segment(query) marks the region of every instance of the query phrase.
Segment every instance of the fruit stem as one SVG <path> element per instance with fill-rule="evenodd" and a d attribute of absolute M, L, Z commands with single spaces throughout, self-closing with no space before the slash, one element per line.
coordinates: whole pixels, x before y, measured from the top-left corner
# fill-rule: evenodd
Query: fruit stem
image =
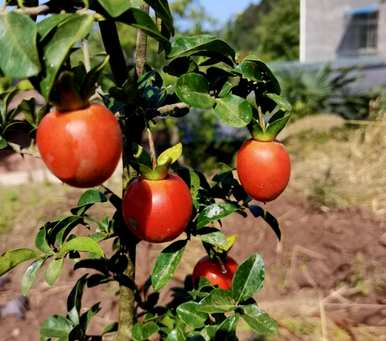
<path fill-rule="evenodd" d="M 263 131 L 265 131 L 266 127 L 265 119 L 264 115 L 260 106 L 259 105 L 257 109 L 258 111 L 259 123 Z"/>
<path fill-rule="evenodd" d="M 150 151 L 150 155 L 153 169 L 155 169 L 157 166 L 157 158 L 154 141 L 153 138 L 152 133 L 149 127 L 145 129 L 146 130 L 148 138 L 149 147 Z"/>

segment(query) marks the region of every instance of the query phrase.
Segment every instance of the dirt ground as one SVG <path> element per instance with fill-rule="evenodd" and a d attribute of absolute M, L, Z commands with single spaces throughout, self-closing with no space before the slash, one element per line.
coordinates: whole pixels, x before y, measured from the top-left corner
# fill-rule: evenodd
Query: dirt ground
<path fill-rule="evenodd" d="M 238 234 L 238 239 L 230 255 L 240 262 L 254 251 L 262 254 L 266 264 L 267 272 L 265 288 L 256 296 L 260 303 L 280 324 L 280 335 L 271 340 L 386 340 L 386 222 L 362 208 L 321 210 L 308 204 L 302 196 L 292 191 L 266 207 L 280 220 L 283 236 L 282 242 L 278 243 L 269 227 L 259 219 L 234 216 L 225 220 L 224 231 L 228 234 Z M 14 316 L 0 317 L 0 341 L 20 340 L 38 340 L 39 325 L 52 313 L 65 313 L 65 296 L 81 273 L 72 271 L 68 263 L 56 286 L 50 289 L 41 277 L 30 291 L 28 309 L 24 319 L 18 319 Z M 117 307 L 115 296 L 118 287 L 106 284 L 102 289 L 86 289 L 83 304 L 85 308 L 98 301 L 102 301 L 103 310 L 97 315 L 91 329 L 97 333 L 107 324 L 115 320 Z M 24 219 L 25 223 L 18 222 L 11 233 L 0 235 L 0 252 L 6 249 L 31 245 L 36 221 Z M 159 251 L 164 245 L 153 245 L 142 243 L 138 246 L 137 267 L 137 283 L 143 283 Z M 25 267 L 21 266 L 13 271 L 0 284 L 0 306 L 20 296 L 20 280 Z M 172 285 L 179 285 L 191 271 L 195 263 L 205 252 L 197 242 L 192 242 L 185 254 Z M 42 203 L 46 208 L 39 220 L 57 216 L 70 201 L 74 201 L 79 192 L 65 191 L 65 197 L 50 204 Z M 241 326 L 239 333 L 241 339 L 249 339 L 247 327 Z M 164 290 L 161 296 L 166 301 L 168 293 Z"/>

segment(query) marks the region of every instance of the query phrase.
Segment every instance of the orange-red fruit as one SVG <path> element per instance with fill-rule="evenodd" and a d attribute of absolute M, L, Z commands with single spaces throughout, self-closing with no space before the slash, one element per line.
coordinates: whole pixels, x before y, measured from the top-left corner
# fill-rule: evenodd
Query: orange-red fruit
<path fill-rule="evenodd" d="M 237 154 L 236 167 L 239 179 L 244 190 L 254 199 L 263 202 L 267 202 L 275 199 L 284 191 L 289 181 L 291 168 L 289 155 L 284 146 L 280 143 L 275 141 L 265 142 L 254 140 L 247 140 L 241 147 Z"/>
<path fill-rule="evenodd" d="M 223 289 L 227 290 L 231 289 L 233 276 L 237 269 L 238 265 L 233 258 L 227 257 L 223 265 L 223 267 L 217 260 L 212 260 L 207 256 L 205 256 L 195 265 L 192 276 L 193 283 L 197 283 L 200 277 L 205 277 L 212 285 L 216 285 Z"/>
<path fill-rule="evenodd" d="M 124 195 L 123 202 L 123 214 L 125 222 L 129 228 L 139 239 L 151 242 L 158 243 L 170 241 L 174 239 L 184 232 L 192 214 L 192 200 L 189 188 L 186 184 L 179 176 L 169 174 L 165 179 L 159 180 L 148 180 L 142 177 L 136 179 L 130 183 Z"/>
<path fill-rule="evenodd" d="M 98 104 L 93 104 L 83 109 L 63 112 L 53 111 L 47 114 L 42 120 L 37 129 L 37 143 L 42 159 L 51 172 L 62 181 L 72 186 L 84 188 L 99 185 L 109 178 L 114 171 L 120 158 L 122 147 L 122 138 L 119 123 L 111 112 L 105 106 Z"/>

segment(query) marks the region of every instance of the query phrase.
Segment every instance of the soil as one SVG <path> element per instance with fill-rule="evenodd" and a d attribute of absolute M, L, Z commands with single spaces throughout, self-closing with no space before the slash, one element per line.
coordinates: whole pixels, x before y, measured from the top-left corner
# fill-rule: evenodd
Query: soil
<path fill-rule="evenodd" d="M 321 210 L 308 204 L 303 198 L 295 193 L 285 193 L 276 201 L 265 207 L 278 218 L 281 225 L 282 240 L 279 244 L 271 229 L 260 218 L 233 216 L 225 220 L 223 229 L 228 234 L 237 234 L 238 239 L 231 253 L 232 257 L 240 262 L 252 253 L 259 253 L 263 256 L 267 270 L 264 289 L 256 296 L 261 306 L 279 321 L 280 334 L 275 340 L 326 340 L 386 340 L 386 222 L 361 208 Z M 14 316 L 0 317 L 0 341 L 12 340 L 27 341 L 39 340 L 39 326 L 51 313 L 65 313 L 65 296 L 81 273 L 72 271 L 68 263 L 66 269 L 54 287 L 50 289 L 41 277 L 30 292 L 28 309 L 23 319 L 18 319 Z M 113 285 L 106 285 L 102 288 L 86 290 L 83 302 L 84 308 L 102 300 L 102 310 L 95 318 L 90 332 L 98 332 L 107 324 L 116 319 L 117 305 L 116 297 L 117 287 Z M 153 245 L 142 243 L 138 246 L 137 263 L 137 282 L 143 284 L 158 252 L 166 245 Z M 191 242 L 171 286 L 181 284 L 196 262 L 205 253 L 198 242 Z M 11 272 L 6 283 L 0 283 L 0 306 L 20 296 L 20 280 L 25 267 L 20 266 Z M 1 248 L 19 247 L 32 244 L 31 239 L 32 232 L 19 226 L 10 234 L 1 237 Z M 246 339 L 250 337 L 245 327 L 240 329 L 240 339 Z M 168 300 L 169 293 L 162 291 L 161 300 Z"/>

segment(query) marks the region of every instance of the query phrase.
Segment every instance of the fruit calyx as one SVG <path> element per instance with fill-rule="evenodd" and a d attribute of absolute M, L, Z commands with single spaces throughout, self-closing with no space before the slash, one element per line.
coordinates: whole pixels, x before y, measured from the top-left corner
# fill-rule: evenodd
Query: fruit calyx
<path fill-rule="evenodd" d="M 166 150 L 158 156 L 157 160 L 153 154 L 152 158 L 141 145 L 134 145 L 134 157 L 136 160 L 137 167 L 142 177 L 148 180 L 161 180 L 166 179 L 169 173 L 170 166 L 174 163 L 181 157 L 182 153 L 182 144 L 178 142 L 178 144 Z"/>

